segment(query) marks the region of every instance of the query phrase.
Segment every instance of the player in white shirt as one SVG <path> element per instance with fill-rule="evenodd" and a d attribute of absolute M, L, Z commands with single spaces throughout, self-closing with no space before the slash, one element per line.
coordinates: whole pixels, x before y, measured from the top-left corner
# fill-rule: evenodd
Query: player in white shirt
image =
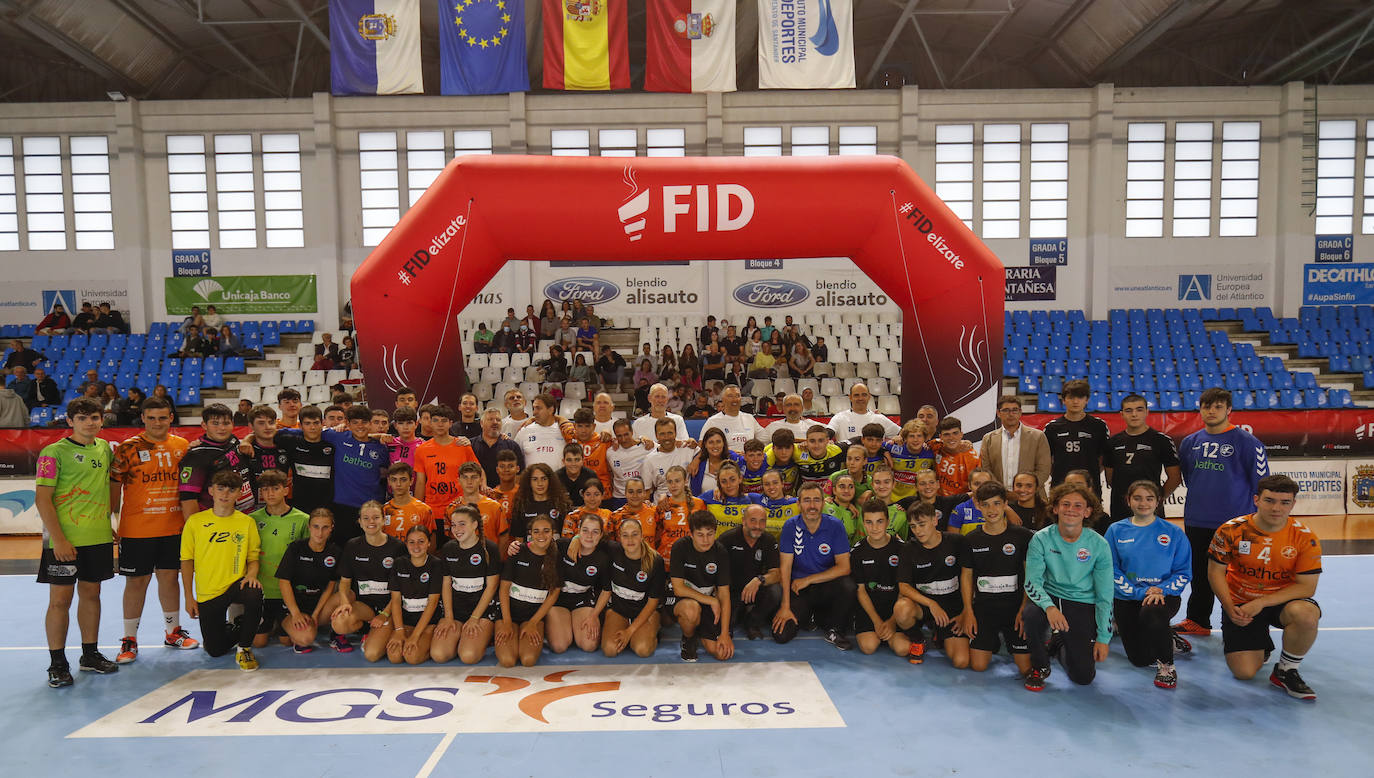
<path fill-rule="evenodd" d="M 507 438 L 514 439 L 521 426 L 531 418 L 526 411 L 525 400 L 522 393 L 519 389 L 508 389 L 504 397 L 504 405 L 507 410 L 507 415 L 502 421 L 501 434 Z"/>
<path fill-rule="evenodd" d="M 650 412 L 639 417 L 633 423 L 632 430 L 635 438 L 641 440 L 645 439 L 656 440 L 655 423 L 662 418 L 669 418 L 675 421 L 676 429 L 676 439 L 686 441 L 689 437 L 683 416 L 666 411 L 670 394 L 667 386 L 661 383 L 656 383 L 650 387 L 648 395 L 650 406 Z"/>
<path fill-rule="evenodd" d="M 626 498 L 625 487 L 628 480 L 637 478 L 642 479 L 643 465 L 647 456 L 652 450 L 652 446 L 646 446 L 634 438 L 630 422 L 624 419 L 619 419 L 614 422 L 613 430 L 616 440 L 616 446 L 608 448 L 605 455 L 612 477 L 611 495 L 607 502 L 607 507 L 614 510 L 622 506 Z"/>
<path fill-rule="evenodd" d="M 742 454 L 745 442 L 751 439 L 762 439 L 762 429 L 752 414 L 741 412 L 742 397 L 738 387 L 732 385 L 726 387 L 722 394 L 721 403 L 721 411 L 706 420 L 702 428 L 718 427 L 725 433 L 728 449 Z"/>
<path fill-rule="evenodd" d="M 669 469 L 675 466 L 687 467 L 696 452 L 691 448 L 678 445 L 674 426 L 667 419 L 656 422 L 656 435 L 659 445 L 657 449 L 645 456 L 641 469 L 641 477 L 652 496 L 651 503 L 655 504 L 668 493 L 666 474 Z"/>
<path fill-rule="evenodd" d="M 803 401 L 799 394 L 790 394 L 783 398 L 781 406 L 784 418 L 775 421 L 760 430 L 757 438 L 767 443 L 771 443 L 773 432 L 783 428 L 791 431 L 796 441 L 804 441 L 810 428 L 819 423 L 803 416 Z"/>
<path fill-rule="evenodd" d="M 525 459 L 526 468 L 535 463 L 544 463 L 556 472 L 562 464 L 564 446 L 572 439 L 565 434 L 560 424 L 554 415 L 555 402 L 550 395 L 541 393 L 535 397 L 532 404 L 534 413 L 532 422 L 518 430 L 513 439 L 521 446 Z"/>
<path fill-rule="evenodd" d="M 614 435 L 613 425 L 615 421 L 613 414 L 614 410 L 614 404 L 610 395 L 602 391 L 593 398 L 593 410 L 595 422 L 594 433 L 599 436 L 602 432 Z"/>
<path fill-rule="evenodd" d="M 850 388 L 849 397 L 851 409 L 834 414 L 828 425 L 835 432 L 837 440 L 849 440 L 860 437 L 862 429 L 866 424 L 875 423 L 881 425 L 887 438 L 896 437 L 900 432 L 900 427 L 885 415 L 868 410 L 871 397 L 868 387 L 862 383 L 856 383 Z"/>

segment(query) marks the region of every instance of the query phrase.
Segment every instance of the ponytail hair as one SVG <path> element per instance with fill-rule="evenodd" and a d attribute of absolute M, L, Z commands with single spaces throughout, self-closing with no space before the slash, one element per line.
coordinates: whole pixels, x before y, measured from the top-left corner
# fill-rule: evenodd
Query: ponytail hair
<path fill-rule="evenodd" d="M 642 546 L 641 569 L 646 575 L 652 574 L 655 562 L 659 556 L 657 552 L 647 540 L 642 540 Z M 628 523 L 632 523 L 642 531 L 642 523 L 637 517 L 627 516 L 620 523 L 621 529 Z"/>

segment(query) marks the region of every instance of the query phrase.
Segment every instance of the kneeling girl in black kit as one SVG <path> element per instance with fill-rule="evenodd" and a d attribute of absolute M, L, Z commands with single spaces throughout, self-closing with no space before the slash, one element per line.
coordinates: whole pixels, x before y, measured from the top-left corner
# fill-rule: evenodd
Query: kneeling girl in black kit
<path fill-rule="evenodd" d="M 663 560 L 643 538 L 642 527 L 638 519 L 626 516 L 620 523 L 619 532 L 620 547 L 611 547 L 611 593 L 610 606 L 606 614 L 601 644 L 604 655 L 614 657 L 628 647 L 641 657 L 651 656 L 657 647 L 660 622 L 659 605 L 665 595 L 666 574 Z"/>
<path fill-rule="evenodd" d="M 399 623 L 395 623 L 386 647 L 387 657 L 394 664 L 405 662 L 412 665 L 419 664 L 429 658 L 434 626 L 433 620 L 438 609 L 443 573 L 439 559 L 429 554 L 432 538 L 431 533 L 423 525 L 415 525 L 406 533 L 405 542 L 408 555 L 396 561 L 392 570 L 389 586 L 392 600 L 389 610 L 394 619 L 399 613 Z"/>
<path fill-rule="evenodd" d="M 367 638 L 363 641 L 363 656 L 370 662 L 375 662 L 385 655 L 397 612 L 391 611 L 390 576 L 396 562 L 403 558 L 406 552 L 403 544 L 383 531 L 384 516 L 381 504 L 370 500 L 359 508 L 359 523 L 364 535 L 349 539 L 344 545 L 340 576 L 340 604 L 331 615 L 331 625 L 336 635 L 334 643 L 337 651 L 343 652 L 352 651 L 351 644 L 342 636 L 368 628 Z"/>
<path fill-rule="evenodd" d="M 328 509 L 320 508 L 312 513 L 308 526 L 309 538 L 294 541 L 287 546 L 276 571 L 286 615 L 282 618 L 282 626 L 289 637 L 296 653 L 307 653 L 313 649 L 321 620 L 336 610 L 340 601 L 336 590 L 340 576 L 339 563 L 343 552 L 329 540 L 333 529 L 333 514 Z"/>
<path fill-rule="evenodd" d="M 547 617 L 547 633 L 549 648 L 555 653 L 562 653 L 575 643 L 582 651 L 593 652 L 600 646 L 601 617 L 609 602 L 610 557 L 603 544 L 604 518 L 597 513 L 583 512 L 575 536 L 557 540 L 559 571 L 562 584 L 560 595 Z M 594 489 L 590 483 L 586 490 Z"/>
<path fill-rule="evenodd" d="M 443 615 L 435 629 L 431 646 L 431 658 L 438 663 L 450 661 L 456 654 L 464 664 L 474 664 L 481 660 L 492 639 L 495 623 L 500 614 L 497 595 L 502 565 L 500 555 L 495 543 L 483 537 L 483 524 L 480 511 L 473 505 L 453 502 L 448 508 L 448 527 L 453 538 L 444 544 L 438 552 L 443 571 L 441 601 Z"/>
<path fill-rule="evenodd" d="M 861 520 L 865 536 L 850 551 L 850 570 L 856 586 L 858 608 L 855 613 L 855 633 L 859 648 L 865 654 L 873 654 L 884 642 L 897 656 L 908 657 L 912 642 L 905 632 L 915 625 L 917 610 L 913 602 L 899 595 L 899 568 L 904 542 L 888 533 L 888 507 L 880 500 L 871 498 L 862 505 Z"/>
<path fill-rule="evenodd" d="M 501 620 L 497 623 L 495 633 L 495 651 L 498 662 L 502 667 L 513 667 L 517 661 L 525 667 L 534 666 L 542 652 L 545 632 L 544 619 L 557 600 L 561 587 L 558 573 L 557 550 L 554 544 L 554 522 L 549 516 L 541 514 L 530 520 L 527 529 L 528 542 L 506 561 L 501 577 L 500 594 Z"/>
<path fill-rule="evenodd" d="M 958 631 L 958 618 L 964 609 L 960 591 L 961 571 L 968 563 L 964 537 L 957 533 L 938 531 L 939 513 L 932 503 L 915 504 L 909 516 L 911 539 L 904 545 L 899 574 L 899 587 L 903 597 L 916 605 L 916 617 L 925 627 L 929 627 L 933 643 L 942 647 L 955 669 L 967 668 L 969 664 L 969 638 Z M 909 659 L 913 664 L 921 664 L 924 656 L 924 642 L 917 640 L 912 643 Z"/>

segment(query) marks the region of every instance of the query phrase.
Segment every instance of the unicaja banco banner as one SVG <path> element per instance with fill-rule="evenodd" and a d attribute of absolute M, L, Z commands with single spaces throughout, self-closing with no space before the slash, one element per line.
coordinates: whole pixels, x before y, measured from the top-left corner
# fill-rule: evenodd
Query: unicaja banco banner
<path fill-rule="evenodd" d="M 199 306 L 203 312 L 208 305 L 214 305 L 219 314 L 317 313 L 316 277 L 312 275 L 283 275 L 279 276 L 230 276 L 165 278 L 165 302 L 167 315 L 188 314 L 192 306 Z"/>

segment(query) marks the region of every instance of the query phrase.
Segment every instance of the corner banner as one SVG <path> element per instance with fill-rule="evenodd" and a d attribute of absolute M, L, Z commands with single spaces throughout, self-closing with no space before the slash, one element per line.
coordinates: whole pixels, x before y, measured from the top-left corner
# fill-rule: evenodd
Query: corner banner
<path fill-rule="evenodd" d="M 114 309 L 126 313 L 126 319 L 133 319 L 128 279 L 118 280 L 96 280 L 80 282 L 64 281 L 30 281 L 6 280 L 0 287 L 0 325 L 36 325 L 59 302 L 72 317 L 79 310 L 81 303 L 87 301 L 97 304 L 108 301 Z M 138 303 L 141 308 L 141 296 Z"/>
<path fill-rule="evenodd" d="M 317 313 L 316 277 L 312 275 L 287 275 L 283 276 L 224 276 L 201 278 L 165 278 L 165 303 L 167 315 L 188 314 L 192 306 L 215 305 L 219 314 L 300 313 Z"/>
<path fill-rule="evenodd" d="M 758 75 L 759 87 L 765 89 L 799 89 L 854 88 L 856 84 L 853 44 L 853 0 L 758 0 Z"/>
<path fill-rule="evenodd" d="M 1347 499 L 1345 512 L 1351 514 L 1374 514 L 1374 460 L 1364 459 L 1347 461 Z"/>

